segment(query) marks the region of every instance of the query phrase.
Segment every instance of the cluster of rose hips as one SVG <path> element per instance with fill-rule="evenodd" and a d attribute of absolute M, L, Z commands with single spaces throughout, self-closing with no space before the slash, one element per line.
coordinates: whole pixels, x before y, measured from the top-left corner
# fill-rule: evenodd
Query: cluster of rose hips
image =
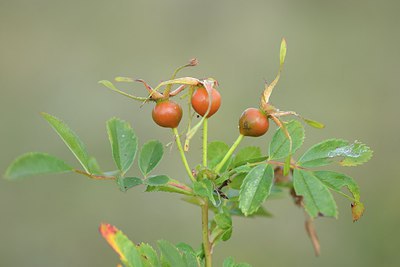
<path fill-rule="evenodd" d="M 264 135 L 268 131 L 269 127 L 268 112 L 259 108 L 247 108 L 241 115 L 239 121 L 239 130 L 241 135 L 256 137 Z M 162 127 L 171 128 L 176 128 L 180 123 L 182 116 L 182 109 L 179 104 L 169 99 L 169 97 L 166 97 L 155 100 L 156 104 L 152 111 L 152 117 L 155 123 Z M 221 103 L 221 96 L 218 90 L 213 87 L 211 89 L 211 93 L 201 84 L 193 93 L 191 97 L 191 104 L 194 110 L 202 117 L 210 118 L 213 115 L 219 110 Z"/>
<path fill-rule="evenodd" d="M 182 118 L 182 106 L 169 98 L 176 96 L 186 88 L 189 87 L 189 91 L 191 107 L 202 117 L 209 118 L 215 114 L 219 110 L 221 103 L 221 96 L 218 90 L 215 88 L 219 83 L 213 79 L 201 80 L 189 77 L 175 79 L 177 72 L 185 67 L 191 66 L 195 66 L 199 63 L 196 59 L 192 59 L 189 64 L 183 66 L 178 68 L 170 80 L 160 84 L 154 89 L 141 79 L 134 80 L 124 77 L 117 77 L 116 81 L 130 82 L 135 81 L 143 83 L 149 94 L 147 98 L 143 98 L 130 95 L 117 89 L 109 81 L 101 81 L 104 85 L 117 92 L 134 99 L 146 102 L 151 101 L 156 103 L 152 111 L 152 118 L 157 125 L 168 128 L 177 128 Z M 242 114 L 239 121 L 239 130 L 241 135 L 257 137 L 266 133 L 269 127 L 268 119 L 269 115 L 265 110 L 254 108 L 248 108 Z M 173 85 L 179 84 L 179 87 L 173 91 L 171 91 Z M 163 93 L 157 91 L 164 85 L 165 89 Z"/>
<path fill-rule="evenodd" d="M 110 81 L 101 81 L 100 83 L 117 92 L 133 99 L 145 102 L 151 101 L 156 103 L 152 111 L 152 118 L 157 125 L 168 128 L 176 129 L 181 121 L 183 112 L 181 106 L 170 99 L 188 88 L 188 94 L 190 101 L 190 105 L 202 119 L 193 129 L 189 128 L 187 136 L 193 136 L 200 124 L 207 118 L 209 118 L 217 112 L 221 104 L 221 95 L 215 87 L 218 86 L 218 82 L 211 78 L 202 80 L 190 77 L 176 78 L 177 73 L 184 68 L 198 65 L 197 59 L 192 59 L 189 63 L 176 69 L 170 80 L 160 83 L 157 87 L 153 88 L 143 80 L 139 79 L 135 80 L 125 77 L 116 77 L 117 82 L 142 82 L 149 94 L 147 97 L 139 97 L 131 95 L 118 89 Z M 286 41 L 283 39 L 281 43 L 280 56 L 280 65 L 278 73 L 274 80 L 269 84 L 265 83 L 265 88 L 261 96 L 259 108 L 247 108 L 241 115 L 239 122 L 239 126 L 240 138 L 244 136 L 258 137 L 263 135 L 269 130 L 269 119 L 272 119 L 277 126 L 281 127 L 289 141 L 291 148 L 292 142 L 291 137 L 280 117 L 291 115 L 301 118 L 308 124 L 317 128 L 324 128 L 323 124 L 302 117 L 294 111 L 281 111 L 270 104 L 269 99 L 276 84 L 278 83 L 286 55 Z M 178 89 L 172 90 L 173 85 L 178 85 Z M 163 93 L 159 92 L 159 89 L 165 87 Z"/>
<path fill-rule="evenodd" d="M 162 127 L 175 128 L 179 125 L 182 117 L 182 109 L 179 104 L 167 98 L 165 99 L 159 99 L 154 107 L 152 111 L 152 117 L 155 123 Z M 239 130 L 242 135 L 247 136 L 260 136 L 266 133 L 269 127 L 267 115 L 264 111 L 256 108 L 247 108 L 242 114 L 239 121 Z M 211 100 L 209 94 L 209 93 L 203 85 L 195 90 L 191 97 L 191 104 L 193 108 L 200 116 L 209 118 L 217 112 L 221 104 L 221 96 L 218 90 L 213 87 L 211 91 Z M 211 107 L 209 106 L 211 101 Z"/>
<path fill-rule="evenodd" d="M 176 128 L 179 124 L 181 120 L 182 116 L 182 110 L 181 106 L 177 103 L 173 101 L 168 98 L 158 100 L 152 111 L 152 117 L 155 123 L 162 127 L 171 128 Z M 191 104 L 194 110 L 201 116 L 205 116 L 208 118 L 217 112 L 220 107 L 221 103 L 221 96 L 219 92 L 214 88 L 212 88 L 211 99 L 210 98 L 207 90 L 203 86 L 197 88 L 194 92 L 191 97 Z M 211 101 L 211 106 L 209 112 L 207 113 L 210 104 Z"/>

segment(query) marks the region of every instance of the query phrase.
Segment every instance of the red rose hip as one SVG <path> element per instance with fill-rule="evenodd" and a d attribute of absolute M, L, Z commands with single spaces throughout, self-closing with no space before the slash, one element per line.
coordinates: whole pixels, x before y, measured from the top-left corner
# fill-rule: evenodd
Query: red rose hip
<path fill-rule="evenodd" d="M 209 96 L 206 89 L 203 87 L 199 87 L 193 94 L 191 99 L 191 103 L 193 108 L 199 115 L 203 117 L 206 113 L 209 106 Z M 211 116 L 217 112 L 221 104 L 221 98 L 220 94 L 217 90 L 213 88 L 211 93 L 212 99 L 211 107 L 209 113 L 207 114 L 207 118 L 211 117 Z"/>
<path fill-rule="evenodd" d="M 259 109 L 255 108 L 247 108 L 242 114 L 239 121 L 239 130 L 241 135 L 256 137 L 264 135 L 268 130 L 269 126 L 269 122 L 267 116 L 264 112 Z"/>
<path fill-rule="evenodd" d="M 182 116 L 182 109 L 179 104 L 176 103 L 172 101 L 167 100 L 167 101 L 158 102 L 155 106 L 152 111 L 152 117 L 155 123 L 162 127 L 171 128 L 176 128 L 179 124 L 181 120 Z"/>

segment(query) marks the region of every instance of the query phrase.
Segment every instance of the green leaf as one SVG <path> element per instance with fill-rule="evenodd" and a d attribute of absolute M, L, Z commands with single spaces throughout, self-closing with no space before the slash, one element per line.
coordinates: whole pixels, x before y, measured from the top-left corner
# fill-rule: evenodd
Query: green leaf
<path fill-rule="evenodd" d="M 124 174 L 129 170 L 132 165 L 137 152 L 138 146 L 138 140 L 133 130 L 130 125 L 126 122 L 117 118 L 111 118 L 107 123 L 107 130 L 112 150 L 113 158 L 116 165 L 120 171 Z"/>
<path fill-rule="evenodd" d="M 313 173 L 297 169 L 294 169 L 293 179 L 293 183 L 296 194 L 303 197 L 303 201 L 305 206 L 305 210 L 308 212 L 311 217 L 316 217 L 320 215 L 324 216 L 337 217 L 337 208 L 336 203 L 328 189 L 326 185 L 316 177 Z"/>
<path fill-rule="evenodd" d="M 135 100 L 142 101 L 147 101 L 148 99 L 144 97 L 137 97 L 133 95 L 126 93 L 116 88 L 113 83 L 107 80 L 102 80 L 98 82 L 98 83 L 103 85 L 112 90 L 120 94 Z"/>
<path fill-rule="evenodd" d="M 14 160 L 11 164 L 6 170 L 5 177 L 9 179 L 16 179 L 28 176 L 34 175 L 49 174 L 70 172 L 74 169 L 68 165 L 63 161 L 55 157 L 48 154 L 35 152 L 31 152 L 23 155 Z"/>
<path fill-rule="evenodd" d="M 231 238 L 232 234 L 232 230 L 233 232 L 232 228 L 227 228 L 229 229 L 224 230 L 223 234 L 221 236 L 221 240 L 223 241 L 227 241 Z"/>
<path fill-rule="evenodd" d="M 219 141 L 215 141 L 208 144 L 207 152 L 208 164 L 208 169 L 212 169 L 222 160 L 229 149 L 229 146 L 223 142 Z"/>
<path fill-rule="evenodd" d="M 230 171 L 229 173 L 233 173 L 238 174 L 243 173 L 247 173 L 255 166 L 249 166 L 247 163 L 246 165 L 242 165 L 235 168 Z"/>
<path fill-rule="evenodd" d="M 280 49 L 280 62 L 281 68 L 284 63 L 287 51 L 287 44 L 285 38 L 282 38 Z"/>
<path fill-rule="evenodd" d="M 242 148 L 237 154 L 236 154 L 232 164 L 234 168 L 235 167 L 242 165 L 243 165 L 249 162 L 249 160 L 261 158 L 262 156 L 261 150 L 259 147 L 253 146 L 250 146 Z"/>
<path fill-rule="evenodd" d="M 139 167 L 143 175 L 146 176 L 155 168 L 160 161 L 163 155 L 163 145 L 157 140 L 152 140 L 143 145 L 139 155 Z"/>
<path fill-rule="evenodd" d="M 82 165 L 86 172 L 91 173 L 96 173 L 96 169 L 90 169 L 92 160 L 88 153 L 84 144 L 79 138 L 64 122 L 57 118 L 49 114 L 43 112 L 42 115 L 57 133 Z"/>
<path fill-rule="evenodd" d="M 324 128 L 325 126 L 324 124 L 314 120 L 303 118 L 304 121 L 309 125 L 315 128 L 320 129 Z"/>
<path fill-rule="evenodd" d="M 288 176 L 289 174 L 290 168 L 291 158 L 291 154 L 289 154 L 286 158 L 284 163 L 283 174 L 284 176 Z"/>
<path fill-rule="evenodd" d="M 143 267 L 142 263 L 141 258 L 138 251 L 133 243 L 119 230 L 115 227 L 109 224 L 101 224 L 100 229 L 101 234 L 106 240 L 109 244 L 117 253 L 120 257 L 122 263 L 128 267 Z"/>
<path fill-rule="evenodd" d="M 261 205 L 270 194 L 273 183 L 274 171 L 271 165 L 265 164 L 261 164 L 251 170 L 247 175 L 244 180 L 239 193 L 239 207 L 243 213 L 247 216 L 257 211 Z"/>
<path fill-rule="evenodd" d="M 316 171 L 314 172 L 313 172 L 315 177 L 317 178 L 329 188 L 337 192 L 341 192 L 341 188 L 343 187 L 347 187 L 347 188 L 352 194 L 355 200 L 358 201 L 360 200 L 360 193 L 359 188 L 355 181 L 350 177 L 344 174 L 331 171 Z"/>
<path fill-rule="evenodd" d="M 235 264 L 235 262 L 233 258 L 231 257 L 229 257 L 225 259 L 223 263 L 223 267 L 250 267 L 252 266 L 246 263 L 241 263 Z"/>
<path fill-rule="evenodd" d="M 148 177 L 145 181 L 144 180 L 145 184 L 153 186 L 158 186 L 167 184 L 167 183 L 172 180 L 167 176 L 165 175 L 156 175 Z"/>
<path fill-rule="evenodd" d="M 157 253 L 156 252 L 150 245 L 145 243 L 141 243 L 137 248 L 139 252 L 142 257 L 142 261 L 146 267 L 156 267 L 160 266 L 160 265 Z"/>
<path fill-rule="evenodd" d="M 129 77 L 116 77 L 115 80 L 117 82 L 134 82 L 134 79 L 133 79 Z M 107 81 L 103 81 L 101 82 L 105 85 L 104 82 L 107 84 Z M 106 86 L 108 87 L 107 85 Z"/>
<path fill-rule="evenodd" d="M 191 188 L 184 184 L 176 180 L 172 179 L 170 179 L 170 180 L 167 184 L 154 186 L 148 185 L 146 189 L 146 192 L 158 192 L 158 191 L 174 193 L 182 194 L 192 196 L 193 192 Z"/>
<path fill-rule="evenodd" d="M 273 160 L 280 159 L 284 158 L 293 153 L 302 146 L 303 142 L 304 142 L 305 132 L 304 128 L 301 123 L 295 120 L 292 120 L 285 125 L 286 129 L 290 135 L 292 139 L 292 151 L 290 151 L 290 142 L 284 131 L 281 127 L 276 131 L 270 143 L 269 148 L 269 159 Z"/>
<path fill-rule="evenodd" d="M 372 150 L 365 145 L 357 141 L 352 144 L 349 143 L 349 141 L 338 139 L 329 139 L 315 145 L 305 152 L 303 156 L 299 159 L 298 163 L 300 166 L 308 168 L 328 165 L 336 159 L 341 157 L 340 165 L 345 166 L 356 166 L 368 161 L 372 156 Z"/>
<path fill-rule="evenodd" d="M 223 263 L 223 267 L 234 267 L 235 265 L 235 263 L 233 257 L 229 257 L 225 259 Z"/>
<path fill-rule="evenodd" d="M 222 229 L 228 229 L 232 227 L 232 220 L 229 214 L 223 213 L 219 213 L 214 216 L 214 219 L 218 227 Z"/>
<path fill-rule="evenodd" d="M 113 85 L 113 83 L 107 80 L 102 80 L 97 83 L 101 84 L 114 91 L 115 91 L 119 90 Z"/>
<path fill-rule="evenodd" d="M 139 178 L 135 177 L 124 177 L 126 178 L 121 177 L 123 191 L 125 191 L 129 189 L 137 186 L 143 184 L 143 180 Z"/>
<path fill-rule="evenodd" d="M 232 234 L 232 220 L 230 212 L 228 209 L 224 209 L 224 213 L 219 213 L 214 216 L 214 220 L 216 224 L 216 228 L 213 230 L 213 234 L 219 236 L 219 237 L 222 241 L 226 241 L 229 240 Z"/>
<path fill-rule="evenodd" d="M 238 206 L 239 206 L 238 197 L 231 197 L 227 203 L 226 206 L 232 216 L 238 216 L 243 217 L 245 216 Z M 263 206 L 260 206 L 258 210 L 250 215 L 245 217 L 272 217 L 272 214 L 266 210 Z"/>
<path fill-rule="evenodd" d="M 213 204 L 215 206 L 217 205 L 216 201 L 214 197 L 214 187 L 213 182 L 207 179 L 204 179 L 200 181 L 195 181 L 193 184 L 193 190 L 196 195 L 208 198 Z"/>
<path fill-rule="evenodd" d="M 183 260 L 182 256 L 176 247 L 172 244 L 167 241 L 163 240 L 160 240 L 157 242 L 161 252 L 162 261 L 172 267 L 186 267 L 185 261 Z"/>
<path fill-rule="evenodd" d="M 188 244 L 184 243 L 185 242 L 181 242 L 177 244 L 176 243 L 176 247 L 177 247 L 179 251 L 184 252 L 193 253 L 191 254 L 196 254 L 195 250 Z"/>
<path fill-rule="evenodd" d="M 185 252 L 183 252 L 183 258 L 186 267 L 198 267 L 200 266 L 198 261 L 196 255 L 191 253 Z"/>
<path fill-rule="evenodd" d="M 247 176 L 247 173 L 240 173 L 236 175 L 231 179 L 231 183 L 228 184 L 230 188 L 238 190 L 240 189 L 245 177 Z"/>
<path fill-rule="evenodd" d="M 183 254 L 183 258 L 187 267 L 198 267 L 200 266 L 197 259 L 196 254 L 196 253 L 190 245 L 186 244 L 181 242 L 182 243 L 177 244 L 176 246 L 180 252 L 181 251 Z"/>
<path fill-rule="evenodd" d="M 351 205 L 353 221 L 357 221 L 362 215 L 365 209 L 363 203 L 360 202 L 360 193 L 359 188 L 356 182 L 350 177 L 344 174 L 331 171 L 316 171 L 313 172 L 316 177 L 330 189 L 346 196 L 353 201 L 352 205 Z M 353 196 L 353 198 L 344 194 L 341 190 L 344 186 L 347 188 Z"/>
<path fill-rule="evenodd" d="M 103 174 L 97 161 L 96 158 L 92 157 L 90 157 L 89 160 L 88 167 L 90 171 L 91 169 L 92 174 Z"/>

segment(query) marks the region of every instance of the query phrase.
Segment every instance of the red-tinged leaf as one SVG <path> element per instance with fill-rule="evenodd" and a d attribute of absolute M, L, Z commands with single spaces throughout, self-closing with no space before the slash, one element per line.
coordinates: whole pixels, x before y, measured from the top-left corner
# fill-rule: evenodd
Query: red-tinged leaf
<path fill-rule="evenodd" d="M 121 258 L 123 257 L 122 253 L 120 249 L 116 243 L 115 238 L 116 234 L 119 230 L 114 226 L 110 224 L 104 224 L 104 223 L 100 225 L 99 230 L 101 234 L 106 240 L 111 247 L 119 254 Z"/>
<path fill-rule="evenodd" d="M 365 210 L 365 209 L 364 205 L 360 202 L 354 202 L 356 203 L 352 203 L 351 206 L 353 222 L 355 222 L 359 220 L 363 214 Z"/>
<path fill-rule="evenodd" d="M 99 230 L 101 234 L 106 240 L 109 244 L 117 253 L 120 257 L 120 259 L 125 266 L 130 267 L 143 267 L 140 255 L 133 242 L 128 239 L 123 233 L 114 226 L 109 224 L 104 224 L 104 223 L 100 225 Z"/>

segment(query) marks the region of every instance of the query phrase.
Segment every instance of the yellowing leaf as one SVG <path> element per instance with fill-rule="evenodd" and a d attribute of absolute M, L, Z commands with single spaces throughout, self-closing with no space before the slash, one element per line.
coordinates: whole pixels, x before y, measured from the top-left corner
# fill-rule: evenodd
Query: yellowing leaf
<path fill-rule="evenodd" d="M 114 226 L 110 224 L 103 224 L 105 223 L 101 224 L 99 230 L 101 234 L 106 240 L 111 247 L 115 250 L 120 257 L 126 261 L 126 260 L 125 256 L 122 253 L 118 245 L 117 245 L 115 240 L 116 234 L 119 230 Z"/>
<path fill-rule="evenodd" d="M 123 264 L 128 267 L 141 267 L 143 266 L 142 262 L 141 257 L 133 242 L 128 239 L 122 232 L 112 225 L 103 223 L 100 226 L 99 230 L 101 234 L 106 240 L 112 248 L 116 251 L 120 258 Z"/>
<path fill-rule="evenodd" d="M 356 202 L 351 204 L 351 208 L 352 214 L 353 222 L 355 222 L 359 220 L 363 214 L 365 210 L 364 205 L 360 202 Z"/>

